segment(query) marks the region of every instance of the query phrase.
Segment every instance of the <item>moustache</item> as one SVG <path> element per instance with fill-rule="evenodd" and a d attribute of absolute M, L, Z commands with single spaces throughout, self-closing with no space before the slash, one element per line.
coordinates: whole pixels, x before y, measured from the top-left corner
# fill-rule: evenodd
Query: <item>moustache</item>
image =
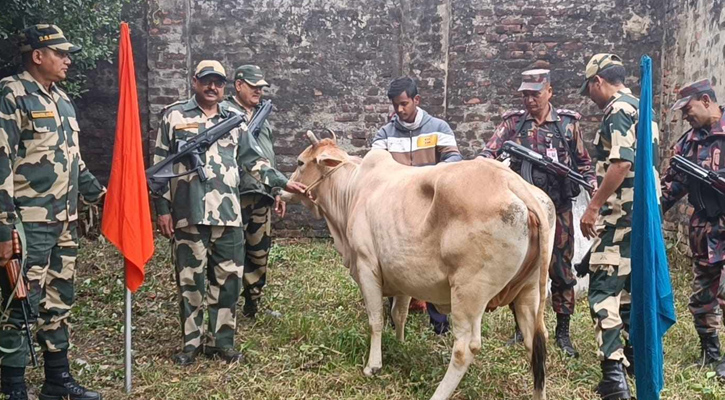
<path fill-rule="evenodd" d="M 203 93 L 207 94 L 211 94 L 216 95 L 219 93 L 215 90 L 207 90 Z"/>

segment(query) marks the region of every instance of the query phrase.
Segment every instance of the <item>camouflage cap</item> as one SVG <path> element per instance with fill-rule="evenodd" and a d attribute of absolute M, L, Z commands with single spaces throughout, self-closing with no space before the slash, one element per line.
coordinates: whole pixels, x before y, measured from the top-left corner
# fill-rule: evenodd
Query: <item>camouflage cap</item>
<path fill-rule="evenodd" d="M 264 78 L 264 74 L 260 67 L 253 65 L 248 64 L 238 67 L 235 71 L 235 80 L 241 79 L 247 82 L 249 85 L 257 87 L 260 86 L 271 86 Z"/>
<path fill-rule="evenodd" d="M 21 53 L 25 53 L 37 49 L 47 47 L 61 52 L 70 53 L 75 53 L 81 50 L 81 46 L 71 44 L 64 35 L 61 29 L 55 25 L 49 24 L 38 24 L 26 28 L 19 34 L 19 44 Z"/>
<path fill-rule="evenodd" d="M 546 69 L 536 69 L 532 70 L 529 70 L 522 72 L 522 82 L 518 90 L 519 91 L 541 91 L 545 87 L 547 83 L 550 83 L 550 71 Z"/>
<path fill-rule="evenodd" d="M 703 80 L 692 82 L 688 84 L 681 88 L 678 94 L 678 100 L 674 104 L 671 109 L 671 111 L 676 111 L 681 109 L 686 106 L 693 97 L 698 94 L 712 89 L 711 82 L 707 79 L 703 79 Z"/>
<path fill-rule="evenodd" d="M 586 67 L 585 74 L 585 79 L 579 91 L 580 95 L 588 95 L 588 84 L 589 80 L 604 70 L 616 65 L 623 66 L 622 60 L 618 55 L 607 53 L 601 53 L 593 56 L 589 61 Z"/>
<path fill-rule="evenodd" d="M 226 81 L 226 74 L 225 70 L 222 65 L 218 61 L 212 60 L 202 60 L 197 66 L 195 70 L 195 77 L 200 78 L 210 75 L 216 75 L 220 77 Z"/>

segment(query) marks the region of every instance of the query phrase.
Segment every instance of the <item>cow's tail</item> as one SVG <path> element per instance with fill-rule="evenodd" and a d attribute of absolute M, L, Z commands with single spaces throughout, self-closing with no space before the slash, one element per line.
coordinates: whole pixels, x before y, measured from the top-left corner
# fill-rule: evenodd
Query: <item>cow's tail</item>
<path fill-rule="evenodd" d="M 533 235 L 532 239 L 539 239 L 531 244 L 538 247 L 538 256 L 536 261 L 539 265 L 539 289 L 540 293 L 538 306 L 534 324 L 534 333 L 533 337 L 531 362 L 534 379 L 534 400 L 542 400 L 546 398 L 545 389 L 546 362 L 547 352 L 546 346 L 547 334 L 544 314 L 546 298 L 546 286 L 548 282 L 548 266 L 550 262 L 551 244 L 549 243 L 551 238 L 551 230 L 546 224 L 549 218 L 542 219 L 536 211 L 540 210 L 544 207 L 534 207 L 534 209 L 529 209 L 529 225 L 531 230 L 537 230 Z"/>

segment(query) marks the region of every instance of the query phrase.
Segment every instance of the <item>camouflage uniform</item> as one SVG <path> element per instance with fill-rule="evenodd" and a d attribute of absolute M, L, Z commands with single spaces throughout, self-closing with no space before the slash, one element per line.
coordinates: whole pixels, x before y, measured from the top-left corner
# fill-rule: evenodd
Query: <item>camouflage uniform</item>
<path fill-rule="evenodd" d="M 238 188 L 240 183 L 237 159 L 239 151 L 239 141 L 246 126 L 233 129 L 207 149 L 202 155 L 208 180 L 201 182 L 196 172 L 172 180 L 165 192 L 154 198 L 157 215 L 171 214 L 175 227 L 173 242 L 173 255 L 179 292 L 181 325 L 183 334 L 183 352 L 194 352 L 204 344 L 203 305 L 205 299 L 209 312 L 207 346 L 219 348 L 232 348 L 236 324 L 236 306 L 240 291 L 243 266 L 243 237 L 241 211 Z M 154 164 L 168 157 L 177 140 L 186 140 L 213 126 L 230 115 L 230 110 L 220 105 L 217 114 L 208 119 L 193 97 L 188 100 L 175 103 L 166 107 L 161 117 L 154 153 Z M 185 161 L 174 165 L 174 173 L 186 173 L 190 167 Z M 206 290 L 205 277 L 209 282 L 209 291 Z"/>
<path fill-rule="evenodd" d="M 597 222 L 598 236 L 593 243 L 590 264 L 590 273 L 589 302 L 592 315 L 596 322 L 596 335 L 599 347 L 598 356 L 603 359 L 616 360 L 628 365 L 621 337 L 628 339 L 630 311 L 631 307 L 630 280 L 631 265 L 630 252 L 631 217 L 634 191 L 634 170 L 636 135 L 639 112 L 639 100 L 631 94 L 630 89 L 622 89 L 611 98 L 604 110 L 604 117 L 594 140 L 597 178 L 600 186 L 612 161 L 627 161 L 632 163 L 630 170 L 622 184 L 606 201 L 600 212 Z M 658 125 L 653 121 L 652 134 L 655 158 L 654 165 L 658 165 L 657 154 L 659 138 Z M 657 172 L 653 165 L 655 177 Z"/>
<path fill-rule="evenodd" d="M 489 158 L 497 158 L 505 141 L 511 140 L 546 156 L 548 149 L 556 149 L 558 160 L 565 165 L 575 165 L 578 171 L 593 183 L 595 179 L 594 171 L 591 166 L 591 159 L 584 145 L 582 134 L 579 125 L 580 114 L 573 111 L 562 109 L 555 109 L 550 105 L 551 110 L 543 124 L 537 125 L 534 117 L 523 110 L 505 112 L 503 121 L 498 127 L 480 155 Z M 571 198 L 561 198 L 555 201 L 557 213 L 555 246 L 549 270 L 549 274 L 552 281 L 552 307 L 557 314 L 573 314 L 575 303 L 574 287 L 576 282 L 571 263 L 574 245 L 574 231 Z M 519 172 L 520 162 L 511 166 L 515 171 Z M 558 186 L 553 189 L 561 190 Z M 558 195 L 551 197 L 562 197 Z"/>
<path fill-rule="evenodd" d="M 66 93 L 53 83 L 48 91 L 27 72 L 0 80 L 0 241 L 10 240 L 13 226 L 22 222 L 25 232 L 27 247 L 26 268 L 30 289 L 31 323 L 38 317 L 37 339 L 44 352 L 60 352 L 69 348 L 69 325 L 68 318 L 74 299 L 75 264 L 78 248 L 77 224 L 78 214 L 77 210 L 79 195 L 85 202 L 98 203 L 106 190 L 88 170 L 81 157 L 78 140 L 79 128 L 74 107 Z M 9 319 L 3 324 L 0 336 L 0 362 L 3 366 L 26 367 L 28 352 L 20 304 L 15 300 L 10 307 Z M 0 272 L 0 281 L 5 305 L 10 292 L 6 274 Z"/>
<path fill-rule="evenodd" d="M 269 253 L 272 242 L 271 237 L 271 213 L 277 188 L 284 188 L 289 180 L 280 172 L 276 170 L 272 131 L 270 123 L 266 121 L 254 139 L 258 149 L 254 152 L 251 146 L 241 146 L 246 149 L 240 152 L 240 164 L 245 170 L 240 187 L 242 214 L 245 238 L 245 248 L 243 286 L 243 295 L 245 299 L 244 314 L 251 317 L 256 313 L 258 300 L 262 295 L 262 290 L 266 282 L 266 273 Z M 243 65 L 235 70 L 235 80 L 244 80 L 251 86 L 269 86 L 260 68 L 254 65 Z M 235 96 L 229 96 L 222 104 L 245 115 L 250 122 L 257 110 L 247 110 Z M 260 159 L 258 153 L 262 154 L 264 158 Z"/>
<path fill-rule="evenodd" d="M 725 301 L 719 293 L 722 269 L 725 264 L 725 214 L 708 218 L 706 209 L 693 211 L 689 226 L 689 238 L 693 261 L 693 292 L 690 298 L 689 308 L 693 316 L 696 329 L 699 334 L 716 334 L 721 326 L 719 307 Z M 725 113 L 722 118 L 712 126 L 689 130 L 674 144 L 674 154 L 682 156 L 708 170 L 720 172 L 722 174 L 725 169 Z M 665 212 L 689 192 L 689 183 L 686 177 L 669 167 L 662 180 L 662 205 Z M 682 89 L 686 98 L 689 86 Z"/>

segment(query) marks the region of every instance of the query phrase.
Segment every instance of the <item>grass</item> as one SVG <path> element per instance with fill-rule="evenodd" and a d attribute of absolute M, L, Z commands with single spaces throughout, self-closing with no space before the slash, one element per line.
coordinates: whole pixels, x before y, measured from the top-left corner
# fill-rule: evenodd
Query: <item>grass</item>
<path fill-rule="evenodd" d="M 246 353 L 247 363 L 232 366 L 202 358 L 193 366 L 184 368 L 174 365 L 169 358 L 180 346 L 180 338 L 176 294 L 168 242 L 158 239 L 156 254 L 147 268 L 146 283 L 134 297 L 134 390 L 130 396 L 123 391 L 123 308 L 122 259 L 111 245 L 102 241 L 82 242 L 77 281 L 77 300 L 73 312 L 73 346 L 71 353 L 74 373 L 80 382 L 103 393 L 105 399 L 286 399 L 429 399 L 447 368 L 453 338 L 435 336 L 427 323 L 427 316 L 416 314 L 409 316 L 406 343 L 398 343 L 391 328 L 386 328 L 383 338 L 383 369 L 377 377 L 365 378 L 362 372 L 368 350 L 368 326 L 361 295 L 329 242 L 294 243 L 274 246 L 263 308 L 282 312 L 281 320 L 263 312 L 254 324 L 240 318 L 235 344 Z M 532 379 L 523 346 L 503 347 L 513 330 L 512 316 L 506 308 L 483 316 L 483 348 L 456 391 L 453 399 L 526 399 L 532 395 Z M 725 390 L 706 369 L 702 370 L 693 364 L 698 351 L 698 341 L 687 306 L 690 276 L 687 260 L 673 253 L 672 279 L 675 288 L 679 321 L 666 336 L 666 388 L 662 399 L 725 399 Z M 580 296 L 572 323 L 573 341 L 583 356 L 577 359 L 565 359 L 549 339 L 548 375 L 547 388 L 550 399 L 596 399 L 593 389 L 600 377 L 592 322 L 588 314 L 585 296 Z M 41 368 L 30 371 L 30 383 L 37 388 L 43 382 Z M 551 333 L 554 327 L 554 314 L 546 315 Z"/>

